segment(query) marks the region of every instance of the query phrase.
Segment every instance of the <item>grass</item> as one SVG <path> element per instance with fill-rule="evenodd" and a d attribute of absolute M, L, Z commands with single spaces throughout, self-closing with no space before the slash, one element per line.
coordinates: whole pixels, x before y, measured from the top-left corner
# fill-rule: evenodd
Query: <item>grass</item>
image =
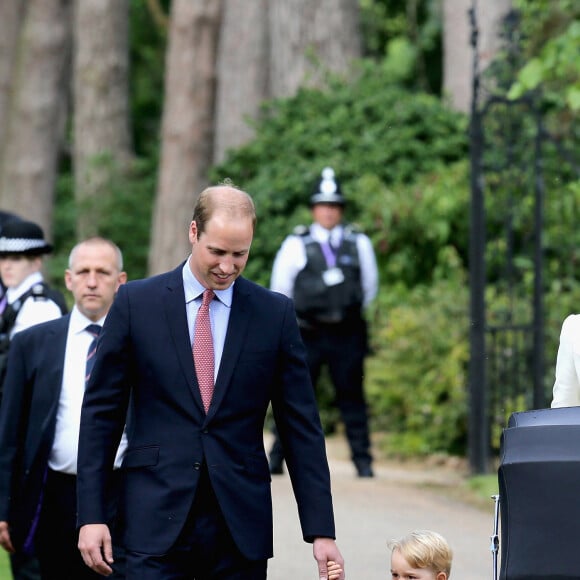
<path fill-rule="evenodd" d="M 0 549 L 0 580 L 12 580 L 12 576 L 10 566 L 8 554 L 4 549 Z"/>
<path fill-rule="evenodd" d="M 488 475 L 479 475 L 470 477 L 467 481 L 466 484 L 470 494 L 472 494 L 476 503 L 487 509 L 493 509 L 493 504 L 492 495 L 499 495 L 497 474 L 490 474 Z"/>
<path fill-rule="evenodd" d="M 468 481 L 469 488 L 475 492 L 479 496 L 488 500 L 493 495 L 498 494 L 498 480 L 496 474 L 491 474 L 489 475 L 480 475 L 471 477 Z"/>

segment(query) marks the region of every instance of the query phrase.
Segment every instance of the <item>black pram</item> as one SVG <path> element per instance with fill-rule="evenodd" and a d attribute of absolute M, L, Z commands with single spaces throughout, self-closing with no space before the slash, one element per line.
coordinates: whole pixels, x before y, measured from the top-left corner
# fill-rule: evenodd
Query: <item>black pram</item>
<path fill-rule="evenodd" d="M 502 436 L 498 476 L 501 529 L 499 545 L 500 553 L 500 580 L 580 580 L 580 407 L 556 408 L 513 413 Z M 493 575 L 497 578 L 497 565 Z"/>

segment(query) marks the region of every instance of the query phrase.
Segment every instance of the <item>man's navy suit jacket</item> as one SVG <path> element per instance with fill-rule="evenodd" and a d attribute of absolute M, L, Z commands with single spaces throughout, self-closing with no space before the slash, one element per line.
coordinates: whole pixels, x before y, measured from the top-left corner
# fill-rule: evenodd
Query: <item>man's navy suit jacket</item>
<path fill-rule="evenodd" d="M 85 394 L 81 419 L 78 466 L 79 525 L 105 522 L 103 492 L 129 408 L 128 433 L 129 446 L 124 461 L 124 481 L 120 501 L 120 519 L 127 549 L 148 554 L 165 554 L 174 543 L 184 525 L 194 497 L 202 464 L 206 463 L 211 482 L 227 524 L 241 552 L 249 559 L 265 559 L 272 556 L 272 506 L 269 469 L 263 441 L 264 420 L 270 401 L 285 450 L 305 540 L 335 536 L 329 473 L 322 430 L 292 301 L 240 277 L 235 281 L 230 317 L 213 399 L 206 417 L 196 378 L 187 321 L 181 266 L 171 272 L 121 286 L 101 333 L 95 365 Z"/>
<path fill-rule="evenodd" d="M 11 342 L 5 386 L 0 415 L 0 520 L 9 522 L 11 526 L 11 538 L 16 549 L 20 549 L 28 534 L 36 512 L 54 438 L 57 410 L 61 390 L 66 344 L 70 314 L 32 327 L 16 334 Z"/>

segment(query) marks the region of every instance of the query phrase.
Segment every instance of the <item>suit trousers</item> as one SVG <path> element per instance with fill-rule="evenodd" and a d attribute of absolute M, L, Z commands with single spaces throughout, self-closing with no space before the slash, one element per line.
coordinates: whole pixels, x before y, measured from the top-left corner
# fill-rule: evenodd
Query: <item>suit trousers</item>
<path fill-rule="evenodd" d="M 78 535 L 76 517 L 76 476 L 58 472 L 48 469 L 43 495 L 41 511 L 35 538 L 35 544 L 36 552 L 40 565 L 42 580 L 61 580 L 65 579 L 84 580 L 102 580 L 103 576 L 93 571 L 85 565 L 78 547 Z M 114 575 L 107 577 L 111 580 L 120 580 L 125 578 L 124 571 L 124 555 L 121 549 L 115 546 L 114 553 Z"/>
<path fill-rule="evenodd" d="M 184 527 L 176 543 L 169 553 L 159 556 L 127 551 L 127 580 L 265 580 L 267 576 L 267 560 L 252 561 L 244 557 L 237 547 L 230 533 L 209 479 L 207 468 L 204 463 L 200 471 L 200 479 L 193 502 Z"/>

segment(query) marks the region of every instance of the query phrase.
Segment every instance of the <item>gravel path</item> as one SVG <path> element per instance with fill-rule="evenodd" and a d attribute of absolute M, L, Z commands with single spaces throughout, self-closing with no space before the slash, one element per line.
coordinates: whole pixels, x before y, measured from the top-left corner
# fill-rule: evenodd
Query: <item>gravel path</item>
<path fill-rule="evenodd" d="M 389 577 L 389 551 L 386 544 L 389 539 L 400 537 L 413 529 L 426 528 L 438 531 L 448 539 L 454 552 L 451 580 L 492 580 L 492 557 L 489 549 L 493 523 L 493 503 L 491 499 L 487 510 L 467 503 L 458 498 L 453 489 L 462 485 L 466 475 L 459 470 L 446 467 L 413 467 L 390 463 L 375 463 L 375 479 L 357 479 L 342 438 L 334 438 L 327 443 L 332 480 L 338 544 L 345 559 L 346 577 L 350 580 L 385 580 Z M 311 546 L 302 541 L 296 508 L 288 474 L 273 477 L 275 558 L 269 562 L 269 580 L 296 580 L 317 579 L 317 572 Z"/>

